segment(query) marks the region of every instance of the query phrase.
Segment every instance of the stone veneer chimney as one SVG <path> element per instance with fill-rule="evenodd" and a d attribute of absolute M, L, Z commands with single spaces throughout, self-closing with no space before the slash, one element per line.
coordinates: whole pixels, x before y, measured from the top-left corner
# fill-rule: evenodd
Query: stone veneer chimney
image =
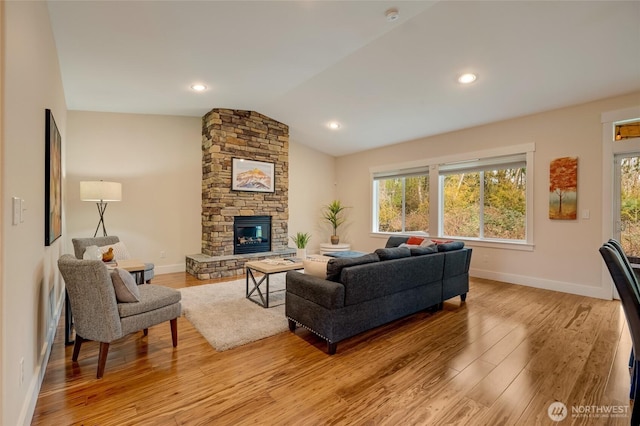
<path fill-rule="evenodd" d="M 233 255 L 234 245 L 233 225 L 235 216 L 267 215 L 272 217 L 272 228 L 271 233 L 272 251 L 261 256 L 262 258 L 290 253 L 288 246 L 288 164 L 289 139 L 288 126 L 256 112 L 252 111 L 221 109 L 213 109 L 203 117 L 202 122 L 202 255 L 187 256 L 187 271 L 201 278 L 215 277 L 242 274 L 245 260 L 258 260 L 255 255 L 242 257 Z M 273 163 L 275 167 L 275 193 L 231 191 L 232 158 L 245 159 Z"/>

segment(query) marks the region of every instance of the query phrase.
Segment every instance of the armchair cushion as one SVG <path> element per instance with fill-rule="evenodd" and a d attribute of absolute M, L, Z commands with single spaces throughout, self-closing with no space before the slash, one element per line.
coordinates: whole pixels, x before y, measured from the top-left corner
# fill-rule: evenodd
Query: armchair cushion
<path fill-rule="evenodd" d="M 110 273 L 118 303 L 131 303 L 140 301 L 140 293 L 138 289 L 138 286 L 133 277 L 128 271 L 116 268 Z"/>
<path fill-rule="evenodd" d="M 120 317 L 123 318 L 153 311 L 178 302 L 181 300 L 181 293 L 177 290 L 157 285 L 141 285 L 137 286 L 140 293 L 140 301 L 137 303 L 118 303 L 118 312 Z"/>

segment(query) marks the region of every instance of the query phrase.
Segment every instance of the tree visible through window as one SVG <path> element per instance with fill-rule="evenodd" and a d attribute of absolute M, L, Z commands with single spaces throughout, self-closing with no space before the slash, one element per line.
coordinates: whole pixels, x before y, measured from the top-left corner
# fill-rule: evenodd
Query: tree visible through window
<path fill-rule="evenodd" d="M 432 173 L 437 170 L 439 185 L 435 188 L 429 188 L 429 175 L 430 169 L 428 165 L 398 170 L 373 172 L 373 232 L 423 232 L 436 236 L 524 242 L 532 243 L 527 225 L 527 194 L 531 195 L 527 185 L 527 161 L 532 159 L 533 146 L 521 145 L 522 151 L 509 148 L 510 154 L 440 164 L 431 168 Z M 431 218 L 438 220 L 435 224 L 429 222 L 431 207 L 439 213 Z M 430 233 L 430 226 L 435 229 Z"/>
<path fill-rule="evenodd" d="M 491 158 L 456 164 L 448 164 L 440 166 L 441 182 L 440 189 L 443 201 L 442 212 L 442 231 L 445 236 L 511 240 L 526 240 L 526 165 L 523 154 L 514 156 Z"/>
<path fill-rule="evenodd" d="M 398 176 L 386 178 L 379 178 L 374 181 L 375 192 L 377 203 L 376 209 L 377 213 L 377 232 L 402 232 L 421 231 L 428 232 L 429 226 L 429 180 L 427 174 L 412 176 Z"/>
<path fill-rule="evenodd" d="M 621 180 L 620 185 L 620 189 L 621 203 L 620 218 L 623 224 L 621 235 L 621 242 L 625 251 L 628 256 L 640 257 L 640 156 L 629 156 L 621 159 L 620 167 L 621 171 L 620 176 Z"/>

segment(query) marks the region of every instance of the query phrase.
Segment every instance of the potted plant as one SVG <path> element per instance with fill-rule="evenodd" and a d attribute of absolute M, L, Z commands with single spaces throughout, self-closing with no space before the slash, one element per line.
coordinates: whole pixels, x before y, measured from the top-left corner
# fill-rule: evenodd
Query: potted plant
<path fill-rule="evenodd" d="M 339 200 L 333 200 L 330 204 L 326 205 L 323 210 L 323 216 L 331 225 L 333 229 L 333 233 L 331 237 L 331 243 L 335 245 L 339 243 L 339 237 L 337 234 L 337 229 L 345 220 L 343 212 L 347 207 L 343 206 Z"/>
<path fill-rule="evenodd" d="M 296 257 L 302 259 L 306 259 L 306 247 L 311 237 L 311 235 L 307 233 L 297 232 L 295 236 L 290 237 L 292 241 L 296 244 L 297 250 L 298 248 Z"/>

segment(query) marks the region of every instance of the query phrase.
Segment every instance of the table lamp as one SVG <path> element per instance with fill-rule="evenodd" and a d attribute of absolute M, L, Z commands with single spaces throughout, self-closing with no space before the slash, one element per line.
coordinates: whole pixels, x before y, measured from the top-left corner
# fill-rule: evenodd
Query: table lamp
<path fill-rule="evenodd" d="M 80 197 L 82 201 L 91 201 L 96 202 L 99 214 L 99 221 L 94 236 L 95 238 L 101 225 L 103 229 L 103 236 L 108 236 L 104 222 L 104 213 L 107 206 L 107 202 L 112 201 L 121 201 L 122 197 L 122 187 L 121 183 L 113 182 L 106 182 L 101 180 L 99 181 L 80 181 Z"/>

